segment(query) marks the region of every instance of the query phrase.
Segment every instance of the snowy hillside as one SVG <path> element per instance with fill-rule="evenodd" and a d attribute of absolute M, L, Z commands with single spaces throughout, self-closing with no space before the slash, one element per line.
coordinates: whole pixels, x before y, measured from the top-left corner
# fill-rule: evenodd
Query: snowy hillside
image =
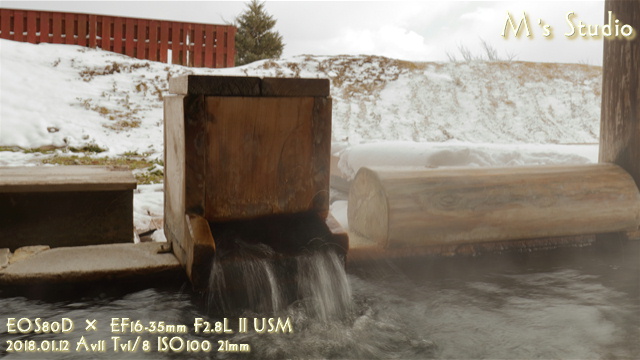
<path fill-rule="evenodd" d="M 339 168 L 347 179 L 362 165 L 395 164 L 430 166 L 491 166 L 558 163 L 580 163 L 595 161 L 598 149 L 594 145 L 564 147 L 550 144 L 595 144 L 598 140 L 600 106 L 601 68 L 583 65 L 523 63 L 414 63 L 372 56 L 302 56 L 275 61 L 269 60 L 231 69 L 199 69 L 138 60 L 112 53 L 75 46 L 43 44 L 37 45 L 0 40 L 0 166 L 54 164 L 113 164 L 130 166 L 141 184 L 161 182 L 163 169 L 162 96 L 167 93 L 168 78 L 188 74 L 330 78 L 333 101 L 333 153 L 340 157 Z M 140 187 L 136 218 L 138 228 L 152 227 L 151 221 L 161 215 L 161 186 Z"/>
<path fill-rule="evenodd" d="M 34 45 L 0 40 L 0 57 L 2 112 L 0 145 L 27 148 L 98 145 L 113 156 L 129 151 L 157 153 L 161 150 L 162 95 L 166 93 L 168 77 L 186 73 L 300 77 L 328 77 L 332 82 L 334 140 L 354 144 L 376 140 L 435 141 L 454 140 L 489 143 L 591 143 L 598 141 L 601 68 L 581 65 L 518 63 L 412 63 L 377 57 L 326 57 L 304 56 L 277 61 L 262 61 L 243 67 L 217 70 L 188 68 L 138 60 L 98 50 L 64 45 Z"/>

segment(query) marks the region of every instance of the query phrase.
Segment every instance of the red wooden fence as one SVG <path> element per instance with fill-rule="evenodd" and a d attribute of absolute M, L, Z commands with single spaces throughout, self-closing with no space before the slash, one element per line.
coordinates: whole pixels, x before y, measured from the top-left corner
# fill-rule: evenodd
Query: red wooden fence
<path fill-rule="evenodd" d="M 217 68 L 234 66 L 236 27 L 224 25 L 203 24 L 86 14 L 26 10 L 0 9 L 0 38 L 37 44 L 42 43 L 70 44 L 102 49 L 130 56 L 135 58 L 196 67 L 206 67 Z"/>

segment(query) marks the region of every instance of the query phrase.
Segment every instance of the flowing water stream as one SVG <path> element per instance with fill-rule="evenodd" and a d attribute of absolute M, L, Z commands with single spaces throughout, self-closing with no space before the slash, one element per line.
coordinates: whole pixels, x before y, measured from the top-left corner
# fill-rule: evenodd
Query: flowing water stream
<path fill-rule="evenodd" d="M 374 358 L 521 359 L 640 359 L 640 242 L 614 242 L 589 247 L 453 258 L 423 258 L 373 261 L 348 265 L 346 273 L 342 270 L 342 259 L 330 252 L 318 252 L 280 261 L 274 259 L 272 250 L 265 246 L 256 245 L 244 248 L 244 260 L 213 266 L 211 282 L 215 292 L 206 297 L 191 293 L 186 285 L 170 285 L 141 290 L 119 291 L 97 289 L 88 297 L 27 298 L 0 293 L 0 357 L 11 359 L 54 358 L 193 358 L 229 359 L 335 358 L 370 359 Z M 75 323 L 75 329 L 70 333 L 8 334 L 6 320 L 11 317 L 58 321 L 67 317 Z M 69 341 L 70 351 L 65 353 L 7 352 L 7 341 L 27 343 L 31 340 L 42 342 Z M 164 320 L 165 334 L 129 331 L 121 326 L 125 317 L 147 326 Z M 87 344 L 105 341 L 105 353 L 88 353 L 78 344 L 82 336 Z M 150 352 L 113 347 L 135 341 L 138 336 L 151 347 Z M 86 331 L 86 320 L 96 319 L 96 331 Z M 205 334 L 203 322 L 210 323 L 210 332 Z M 203 351 L 206 341 L 211 344 L 211 350 Z M 114 333 L 112 317 L 117 319 Z"/>

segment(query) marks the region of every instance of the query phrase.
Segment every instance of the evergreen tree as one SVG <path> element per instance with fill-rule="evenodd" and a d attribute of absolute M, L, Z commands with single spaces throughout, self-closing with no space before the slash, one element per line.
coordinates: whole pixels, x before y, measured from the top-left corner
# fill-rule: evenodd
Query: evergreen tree
<path fill-rule="evenodd" d="M 272 30 L 276 23 L 275 19 L 264 10 L 265 5 L 257 0 L 252 0 L 245 11 L 235 19 L 235 24 L 237 31 L 235 39 L 236 53 L 235 65 L 244 65 L 262 59 L 277 58 L 281 56 L 284 46 L 281 35 L 276 31 Z"/>

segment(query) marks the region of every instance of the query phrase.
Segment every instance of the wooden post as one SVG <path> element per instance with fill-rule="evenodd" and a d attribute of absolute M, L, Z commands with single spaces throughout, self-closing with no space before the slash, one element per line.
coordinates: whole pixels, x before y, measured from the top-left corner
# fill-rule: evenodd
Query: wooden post
<path fill-rule="evenodd" d="M 599 161 L 615 163 L 627 171 L 634 178 L 636 185 L 640 186 L 640 33 L 640 1 L 606 0 L 605 5 L 605 18 L 608 18 L 608 11 L 612 11 L 615 17 L 620 20 L 621 25 L 630 24 L 634 30 L 633 40 L 621 37 L 604 40 L 603 79 Z"/>

